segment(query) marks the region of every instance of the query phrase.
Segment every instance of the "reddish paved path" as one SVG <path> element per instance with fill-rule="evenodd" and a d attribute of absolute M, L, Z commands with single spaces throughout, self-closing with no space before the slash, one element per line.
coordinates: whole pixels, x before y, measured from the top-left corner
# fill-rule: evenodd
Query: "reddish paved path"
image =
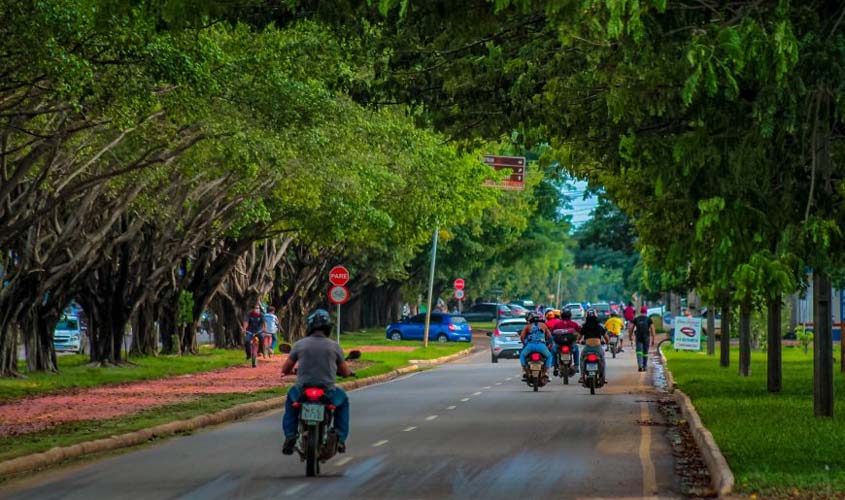
<path fill-rule="evenodd" d="M 259 359 L 259 365 L 254 369 L 246 363 L 242 366 L 229 367 L 209 372 L 177 376 L 161 379 L 90 388 L 63 390 L 55 393 L 19 399 L 0 405 L 0 437 L 8 437 L 40 431 L 68 422 L 109 419 L 133 414 L 152 408 L 186 402 L 208 394 L 239 393 L 250 393 L 294 382 L 294 377 L 280 377 L 280 364 L 286 356 L 277 354 L 271 359 Z M 391 351 L 412 351 L 414 347 L 390 346 L 367 346 L 358 348 L 364 352 Z"/>

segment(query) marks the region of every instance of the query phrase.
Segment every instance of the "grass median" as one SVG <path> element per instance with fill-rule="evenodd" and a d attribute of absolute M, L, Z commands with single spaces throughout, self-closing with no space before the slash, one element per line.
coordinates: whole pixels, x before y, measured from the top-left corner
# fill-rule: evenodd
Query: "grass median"
<path fill-rule="evenodd" d="M 705 425 L 712 433 L 735 475 L 737 490 L 747 494 L 757 493 L 761 498 L 788 497 L 823 498 L 845 497 L 845 453 L 841 450 L 845 439 L 845 407 L 841 403 L 841 396 L 845 391 L 845 376 L 837 372 L 835 376 L 835 392 L 838 396 L 837 415 L 834 419 L 818 419 L 813 416 L 813 352 L 806 354 L 799 348 L 785 348 L 783 355 L 783 391 L 776 395 L 766 390 L 766 352 L 752 352 L 751 377 L 738 377 L 738 350 L 731 351 L 731 368 L 720 368 L 717 356 L 709 357 L 699 352 L 676 352 L 669 347 L 663 349 L 670 369 L 679 388 L 690 396 Z"/>
<path fill-rule="evenodd" d="M 268 399 L 286 394 L 287 388 L 281 387 L 249 393 L 205 394 L 190 400 L 149 409 L 133 414 L 110 419 L 69 422 L 42 431 L 0 438 L 0 461 L 47 450 L 56 446 L 66 446 L 138 430 L 165 423 L 210 413 L 244 403 Z M 31 395 L 62 389 L 128 382 L 206 371 L 233 365 L 245 365 L 242 351 L 211 350 L 201 356 L 142 358 L 133 360 L 138 366 L 123 368 L 85 368 L 84 357 L 68 356 L 60 358 L 60 374 L 40 374 L 27 379 L 1 380 L 4 395 Z M 430 344 L 429 348 L 423 348 L 420 342 L 401 341 L 397 342 L 386 340 L 384 344 L 378 344 L 378 330 L 372 330 L 342 335 L 342 344 L 345 349 L 377 345 L 409 347 L 413 350 L 373 352 L 364 352 L 361 361 L 367 365 L 356 373 L 358 379 L 386 373 L 409 364 L 410 360 L 426 360 L 453 354 L 470 347 L 467 343 Z"/>

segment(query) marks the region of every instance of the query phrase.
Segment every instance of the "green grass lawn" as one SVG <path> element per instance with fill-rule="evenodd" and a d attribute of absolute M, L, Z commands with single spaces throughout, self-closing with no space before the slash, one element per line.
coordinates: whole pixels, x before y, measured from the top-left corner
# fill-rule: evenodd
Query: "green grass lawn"
<path fill-rule="evenodd" d="M 87 355 L 71 355 L 58 357 L 59 373 L 25 373 L 25 378 L 14 379 L 0 378 L 0 402 L 15 398 L 69 388 L 89 387 L 134 381 L 155 379 L 170 376 L 209 371 L 224 367 L 243 364 L 243 350 L 209 349 L 203 348 L 200 355 L 192 356 L 178 356 L 162 355 L 155 357 L 130 358 L 132 365 L 104 368 L 87 366 L 89 359 Z"/>
<path fill-rule="evenodd" d="M 837 371 L 835 375 L 836 415 L 835 419 L 818 419 L 813 416 L 813 352 L 805 355 L 800 348 L 785 348 L 783 358 L 783 393 L 771 394 L 766 391 L 766 353 L 756 352 L 752 354 L 752 376 L 743 379 L 737 375 L 738 351 L 732 349 L 731 368 L 719 368 L 718 356 L 710 357 L 698 352 L 677 352 L 664 347 L 670 369 L 678 386 L 691 397 L 705 425 L 709 428 L 734 472 L 738 490 L 744 493 L 756 493 L 765 498 L 791 496 L 795 487 L 803 497 L 830 498 L 845 491 L 845 377 Z"/>

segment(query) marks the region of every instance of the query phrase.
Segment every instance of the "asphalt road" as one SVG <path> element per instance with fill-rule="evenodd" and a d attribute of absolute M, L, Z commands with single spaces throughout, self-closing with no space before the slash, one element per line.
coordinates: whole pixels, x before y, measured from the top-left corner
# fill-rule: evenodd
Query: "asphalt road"
<path fill-rule="evenodd" d="M 660 420 L 647 374 L 637 373 L 631 350 L 608 362 L 610 384 L 593 396 L 579 385 L 564 386 L 559 379 L 535 393 L 520 380 L 517 360 L 490 363 L 488 350 L 448 365 L 351 392 L 352 426 L 348 452 L 323 465 L 323 477 L 305 478 L 305 468 L 298 458 L 281 455 L 280 412 L 275 412 L 117 456 L 44 473 L 1 486 L 0 497 L 20 499 L 86 499 L 109 498 L 145 499 L 322 498 L 571 498 L 678 498 L 673 459 L 662 427 L 642 426 L 637 421 Z"/>

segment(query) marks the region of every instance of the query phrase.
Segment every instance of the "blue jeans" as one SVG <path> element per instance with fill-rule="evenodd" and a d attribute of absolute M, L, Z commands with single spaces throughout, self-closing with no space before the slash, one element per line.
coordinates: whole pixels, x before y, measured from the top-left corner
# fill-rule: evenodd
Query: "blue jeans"
<path fill-rule="evenodd" d="M 647 337 L 643 339 L 638 338 L 635 340 L 635 344 L 637 359 L 638 367 L 645 369 L 647 368 L 647 363 L 648 353 L 650 345 L 650 339 L 651 338 Z"/>
<path fill-rule="evenodd" d="M 527 366 L 526 356 L 536 351 L 545 357 L 545 365 L 547 369 L 551 368 L 553 363 L 553 359 L 547 346 L 543 343 L 528 343 L 523 349 L 520 354 L 520 362 L 523 367 Z"/>
<path fill-rule="evenodd" d="M 277 343 L 277 334 L 274 332 L 266 334 L 270 336 L 272 340 L 271 345 L 270 347 L 271 351 L 275 351 Z"/>
<path fill-rule="evenodd" d="M 259 343 L 259 352 L 261 352 L 263 344 L 263 332 L 247 332 L 245 336 L 245 342 L 244 342 L 246 354 L 248 359 L 251 357 L 251 341 L 253 336 L 257 335 Z"/>
<path fill-rule="evenodd" d="M 337 431 L 340 441 L 345 441 L 349 432 L 349 427 L 350 411 L 349 400 L 345 392 L 341 389 L 337 387 L 327 392 L 327 395 L 336 408 L 334 412 L 334 429 Z M 302 394 L 302 388 L 297 385 L 293 385 L 288 392 L 285 405 L 285 411 L 282 421 L 283 431 L 286 438 L 296 437 L 298 429 L 299 408 L 293 408 L 293 403 L 299 401 Z"/>

